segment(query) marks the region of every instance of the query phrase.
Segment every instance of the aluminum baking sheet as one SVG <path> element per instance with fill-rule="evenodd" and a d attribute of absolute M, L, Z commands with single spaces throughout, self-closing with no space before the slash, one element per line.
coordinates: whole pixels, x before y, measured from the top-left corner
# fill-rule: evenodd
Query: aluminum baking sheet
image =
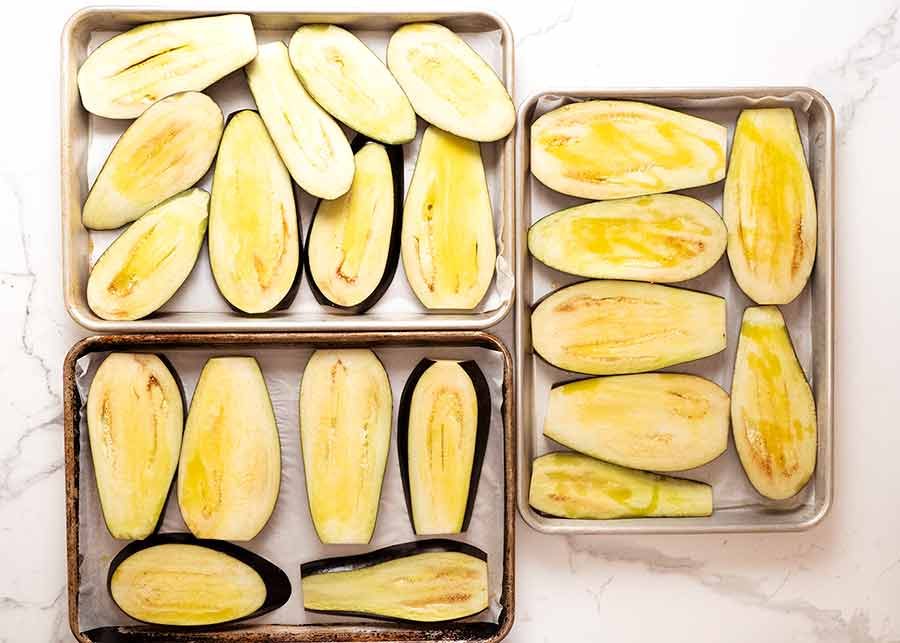
<path fill-rule="evenodd" d="M 517 428 L 519 437 L 518 507 L 526 523 L 540 531 L 559 534 L 592 533 L 681 533 L 800 530 L 816 525 L 829 510 L 832 494 L 832 426 L 833 278 L 834 150 L 833 113 L 825 97 L 808 88 L 755 88 L 695 90 L 569 91 L 546 92 L 531 97 L 520 108 L 517 141 L 518 234 L 517 267 L 518 296 L 515 322 L 516 366 L 518 391 Z M 611 520 L 568 520 L 540 515 L 527 504 L 533 458 L 565 448 L 542 435 L 542 427 L 551 385 L 584 377 L 552 366 L 531 352 L 530 314 L 535 302 L 556 289 L 584 279 L 554 270 L 531 258 L 527 248 L 527 227 L 549 213 L 588 201 L 557 193 L 537 181 L 529 171 L 530 125 L 541 115 L 565 104 L 593 98 L 637 100 L 671 108 L 727 126 L 729 148 L 739 112 L 744 108 L 786 106 L 795 111 L 816 194 L 818 213 L 817 256 L 810 283 L 795 301 L 782 308 L 799 360 L 810 380 L 817 404 L 819 437 L 816 470 L 809 484 L 795 497 L 781 501 L 771 501 L 758 494 L 746 479 L 730 435 L 728 451 L 708 465 L 675 474 L 713 484 L 714 514 L 705 518 L 650 518 Z M 726 255 L 710 271 L 699 277 L 676 285 L 719 295 L 727 299 L 727 349 L 715 356 L 662 370 L 703 375 L 729 391 L 743 308 L 752 304 L 733 280 Z M 724 181 L 711 185 L 679 192 L 705 200 L 721 214 Z"/>

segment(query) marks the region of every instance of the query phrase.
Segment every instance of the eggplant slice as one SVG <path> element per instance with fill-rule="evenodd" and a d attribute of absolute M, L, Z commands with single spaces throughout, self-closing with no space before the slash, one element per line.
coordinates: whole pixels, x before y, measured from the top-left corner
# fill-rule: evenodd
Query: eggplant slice
<path fill-rule="evenodd" d="M 699 376 L 670 373 L 650 373 L 586 379 L 554 387 L 550 393 L 543 431 L 544 435 L 576 451 L 623 466 L 656 471 L 677 471 L 701 466 L 721 455 L 727 447 L 729 424 L 729 395 L 714 383 Z"/>
<path fill-rule="evenodd" d="M 250 17 L 241 13 L 218 16 L 158 22 L 139 26 L 108 40 L 90 54 L 78 71 L 78 84 L 82 102 L 87 111 L 106 118 L 127 119 L 138 117 L 157 100 L 180 92 L 200 91 L 251 61 L 257 53 L 256 38 Z"/>
<path fill-rule="evenodd" d="M 388 144 L 403 144 L 413 140 L 416 133 L 416 115 L 411 104 L 396 80 L 383 63 L 369 48 L 350 32 L 338 26 L 318 24 L 301 26 L 292 36 L 289 46 L 290 61 L 306 90 L 318 104 L 335 118 L 366 137 Z"/>
<path fill-rule="evenodd" d="M 278 41 L 259 46 L 257 58 L 245 68 L 250 89 L 266 127 L 281 157 L 294 180 L 305 191 L 319 198 L 335 199 L 350 190 L 354 172 L 353 154 L 342 128 L 310 96 L 304 88 L 291 65 L 287 48 L 283 42 Z"/>
<path fill-rule="evenodd" d="M 594 519 L 598 520 L 645 517 L 701 517 L 711 515 L 713 510 L 712 487 L 706 483 L 643 472 L 604 462 L 581 454 L 565 452 L 553 452 L 533 460 L 529 499 L 530 506 L 544 515 L 572 519 Z"/>
<path fill-rule="evenodd" d="M 404 269 L 409 283 L 419 300 L 429 309 L 474 309 L 484 297 L 493 277 L 496 260 L 496 250 L 491 203 L 478 144 L 430 126 L 424 133 L 411 183 L 404 206 L 401 247 Z"/>
<path fill-rule="evenodd" d="M 491 410 L 490 391 L 483 373 L 474 361 L 429 360 L 424 358 L 411 373 L 402 393 L 398 418 L 398 455 L 407 508 L 414 531 L 418 536 L 466 532 L 473 511 L 483 461 L 489 435 Z"/>
<path fill-rule="evenodd" d="M 815 469 L 817 450 L 817 424 L 815 403 L 811 389 L 797 358 L 784 319 L 776 306 L 748 307 L 743 315 L 732 384 L 731 415 L 735 444 L 743 467 L 751 483 L 765 497 L 776 500 L 788 498 L 798 493 L 807 483 Z"/>
<path fill-rule="evenodd" d="M 371 539 L 376 523 L 384 473 L 390 444 L 393 405 L 390 382 L 383 366 L 375 354 L 367 349 L 315 350 L 303 374 L 300 392 L 300 429 L 305 475 L 310 511 L 319 540 L 327 544 L 366 544 Z"/>
<path fill-rule="evenodd" d="M 515 123 L 515 108 L 508 92 L 492 67 L 462 39 L 446 27 L 432 23 L 416 23 L 402 26 L 392 35 L 387 48 L 387 66 L 405 92 L 417 114 L 430 123 L 444 130 L 473 141 L 489 142 L 501 139 L 509 134 Z"/>
<path fill-rule="evenodd" d="M 182 627 L 217 625 L 258 617 L 285 605 L 291 594 L 291 584 L 286 574 L 274 564 L 252 552 L 227 542 L 198 539 L 187 533 L 168 533 L 131 543 L 120 551 L 110 563 L 107 584 L 112 599 L 125 614 L 144 623 Z"/>
<path fill-rule="evenodd" d="M 250 540 L 262 530 L 274 510 L 280 488 L 281 464 L 279 435 L 266 383 L 256 360 L 251 357 L 216 357 L 207 361 L 200 375 L 191 403 L 185 430 L 178 474 L 178 498 L 182 516 L 188 528 L 196 537 L 243 541 Z"/>
<path fill-rule="evenodd" d="M 566 273 L 594 278 L 623 279 L 663 283 L 683 281 L 703 274 L 719 260 L 726 250 L 727 232 L 723 220 L 713 208 L 698 199 L 674 194 L 658 194 L 627 199 L 590 203 L 559 211 L 543 218 L 531 227 L 528 234 L 528 247 L 532 255 L 544 264 Z"/>
<path fill-rule="evenodd" d="M 223 116 L 218 106 L 205 94 L 189 92 L 171 96 L 155 104 L 130 125 L 117 142 L 92 186 L 82 211 L 82 221 L 85 227 L 98 230 L 113 229 L 135 220 L 163 201 L 195 185 L 209 169 L 216 154 L 223 131 Z"/>
<path fill-rule="evenodd" d="M 291 179 L 259 115 L 250 109 L 230 115 L 220 148 L 214 175 L 210 207 L 209 240 L 210 263 L 217 287 L 231 306 L 244 313 L 257 314 L 288 307 L 296 293 L 302 273 L 299 269 L 301 249 L 299 218 Z"/>
<path fill-rule="evenodd" d="M 623 374 L 650 371 L 712 355 L 726 349 L 726 301 L 719 296 L 666 286 L 616 280 L 597 280 L 583 282 L 558 290 L 539 303 L 531 317 L 533 349 L 550 364 L 566 370 L 593 375 Z"/>
<path fill-rule="evenodd" d="M 203 189 L 193 188 L 172 198 L 157 206 L 133 224 L 112 243 L 93 266 L 87 283 L 87 299 L 91 310 L 101 318 L 109 320 L 136 320 L 155 312 L 167 302 L 187 279 L 196 263 L 207 229 L 209 196 Z"/>
<path fill-rule="evenodd" d="M 318 303 L 352 314 L 363 313 L 376 303 L 390 286 L 399 261 L 403 205 L 403 152 L 400 146 L 386 146 L 373 142 L 362 136 L 357 136 L 353 143 L 356 169 L 350 191 L 335 200 L 321 200 L 316 207 L 310 227 L 306 264 L 311 289 Z"/>
<path fill-rule="evenodd" d="M 608 100 L 592 100 L 563 106 L 541 116 L 531 125 L 531 169 L 534 176 L 547 187 L 567 195 L 597 200 L 629 197 L 670 191 L 714 183 L 725 177 L 727 129 L 721 125 L 671 110 L 639 102 Z"/>
<path fill-rule="evenodd" d="M 184 424 L 184 409 L 180 384 L 162 359 L 154 354 L 110 353 L 99 366 L 91 383 L 87 400 L 87 421 L 93 466 L 104 520 L 111 535 L 118 539 L 144 539 L 157 529 L 168 497 L 178 462 Z"/>
<path fill-rule="evenodd" d="M 817 238 L 817 217 L 815 196 L 794 114 L 790 108 L 745 109 L 739 117 L 734 137 L 724 195 L 724 217 L 729 230 L 728 255 L 735 280 L 748 297 L 760 304 L 786 304 L 797 297 L 809 279 L 815 258 Z"/>
<path fill-rule="evenodd" d="M 476 615 L 488 607 L 488 575 L 487 554 L 476 547 L 460 542 L 442 539 L 429 539 L 395 545 L 360 555 L 331 558 L 306 563 L 301 566 L 301 579 L 304 607 L 307 611 L 365 617 L 401 622 L 426 623 L 446 622 Z"/>

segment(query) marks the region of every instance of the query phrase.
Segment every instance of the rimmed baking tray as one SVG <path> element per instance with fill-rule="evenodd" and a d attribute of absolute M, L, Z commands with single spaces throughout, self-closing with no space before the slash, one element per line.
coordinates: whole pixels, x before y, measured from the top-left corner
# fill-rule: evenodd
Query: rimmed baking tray
<path fill-rule="evenodd" d="M 176 295 L 155 314 L 138 321 L 106 321 L 94 315 L 86 301 L 86 285 L 91 263 L 120 231 L 91 232 L 81 225 L 81 209 L 90 184 L 116 138 L 131 121 L 103 119 L 89 115 L 80 102 L 77 85 L 77 71 L 89 51 L 112 34 L 146 22 L 238 12 L 240 8 L 192 10 L 179 10 L 144 7 L 89 7 L 74 14 L 63 29 L 61 47 L 61 178 L 63 285 L 65 305 L 75 322 L 92 331 L 125 332 L 339 331 L 486 329 L 500 322 L 511 311 L 514 297 L 514 138 L 511 134 L 501 141 L 481 144 L 493 207 L 498 254 L 494 279 L 482 303 L 472 311 L 428 311 L 416 299 L 399 264 L 390 288 L 382 299 L 364 315 L 347 315 L 316 304 L 304 274 L 295 300 L 286 311 L 250 317 L 232 311 L 218 292 L 211 277 L 205 245 L 194 271 Z M 252 18 L 259 43 L 279 39 L 287 41 L 293 31 L 302 24 L 325 23 L 343 25 L 358 35 L 382 57 L 390 33 L 400 25 L 420 21 L 437 21 L 458 33 L 492 64 L 510 94 L 514 96 L 514 40 L 506 21 L 493 13 L 477 11 L 404 12 L 376 11 L 332 12 L 243 11 Z M 227 113 L 254 105 L 241 70 L 206 89 Z M 424 124 L 420 118 L 417 139 L 404 146 L 405 190 L 409 184 Z M 315 199 L 304 193 L 299 200 L 305 241 Z M 199 184 L 208 188 L 209 175 Z"/>
<path fill-rule="evenodd" d="M 518 476 L 518 508 L 525 521 L 536 530 L 554 534 L 717 533 L 807 530 L 822 520 L 831 506 L 833 491 L 833 394 L 834 276 L 834 114 L 827 100 L 818 91 L 803 87 L 762 87 L 748 88 L 599 90 L 593 91 L 551 91 L 534 94 L 519 107 L 517 135 L 517 230 L 515 342 L 517 388 Z M 530 127 L 536 118 L 557 106 L 589 99 L 637 100 L 682 111 L 721 123 L 728 127 L 729 148 L 738 112 L 747 107 L 791 107 L 797 117 L 816 194 L 818 214 L 817 254 L 811 280 L 799 298 L 782 309 L 799 357 L 813 388 L 818 413 L 818 446 L 816 471 L 806 488 L 795 497 L 782 501 L 770 501 L 757 494 L 746 479 L 730 437 L 728 451 L 708 465 L 675 474 L 713 484 L 714 514 L 707 518 L 648 518 L 613 520 L 567 520 L 540 515 L 529 506 L 528 496 L 533 458 L 563 448 L 541 434 L 549 388 L 555 383 L 585 377 L 553 367 L 532 353 L 530 315 L 534 304 L 547 293 L 583 279 L 552 270 L 529 256 L 526 233 L 531 224 L 554 211 L 586 201 L 553 192 L 534 178 L 530 171 Z M 727 349 L 718 355 L 663 370 L 704 375 L 729 390 L 742 310 L 751 303 L 734 281 L 725 256 L 708 273 L 679 285 L 717 294 L 728 300 Z M 723 182 L 682 192 L 707 201 L 721 214 Z"/>
<path fill-rule="evenodd" d="M 505 638 L 514 619 L 515 475 L 515 435 L 512 420 L 514 399 L 512 359 L 504 344 L 492 335 L 477 331 L 447 332 L 161 334 L 92 336 L 71 348 L 64 362 L 64 426 L 66 481 L 68 598 L 70 628 L 80 642 L 173 641 L 241 641 L 274 643 L 324 641 L 475 641 L 493 643 Z M 188 401 L 199 368 L 208 357 L 227 353 L 257 356 L 267 381 L 278 421 L 282 448 L 282 486 L 275 512 L 262 533 L 244 546 L 274 561 L 288 574 L 295 591 L 285 606 L 246 625 L 181 630 L 136 624 L 116 609 L 106 591 L 106 570 L 113 553 L 128 543 L 113 540 L 105 530 L 99 509 L 84 421 L 81 416 L 82 396 L 98 363 L 110 350 L 164 353 L 183 380 Z M 317 542 L 308 513 L 296 421 L 296 409 L 302 368 L 311 350 L 327 347 L 370 347 L 381 358 L 392 381 L 395 417 L 401 386 L 412 367 L 422 357 L 477 360 L 489 382 L 495 410 L 473 518 L 467 533 L 454 538 L 473 543 L 488 552 L 491 602 L 487 613 L 461 622 L 416 626 L 382 624 L 365 619 L 303 613 L 298 562 L 374 549 L 387 544 L 415 539 L 406 517 L 393 436 L 375 534 L 369 546 L 324 546 Z M 166 508 L 161 531 L 184 531 L 176 501 Z"/>

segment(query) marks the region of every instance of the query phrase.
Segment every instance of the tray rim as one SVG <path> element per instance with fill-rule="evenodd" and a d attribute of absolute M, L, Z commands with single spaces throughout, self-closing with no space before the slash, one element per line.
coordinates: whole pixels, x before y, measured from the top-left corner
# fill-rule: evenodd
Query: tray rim
<path fill-rule="evenodd" d="M 652 88 L 644 87 L 551 89 L 534 92 L 520 103 L 517 114 L 516 143 L 516 203 L 517 237 L 515 274 L 517 289 L 514 317 L 514 347 L 516 378 L 516 428 L 519 444 L 530 443 L 531 421 L 522 392 L 525 375 L 524 363 L 535 358 L 525 352 L 524 343 L 526 308 L 522 288 L 530 290 L 532 283 L 524 284 L 525 265 L 528 260 L 527 235 L 530 218 L 530 205 L 526 199 L 530 165 L 530 129 L 533 111 L 540 99 L 546 96 L 562 96 L 578 100 L 591 99 L 636 100 L 750 98 L 783 98 L 792 94 L 803 94 L 822 109 L 824 116 L 824 188 L 821 195 L 817 194 L 817 202 L 825 205 L 826 213 L 819 211 L 819 227 L 827 229 L 824 235 L 828 243 L 818 245 L 824 252 L 815 259 L 814 276 L 821 270 L 823 279 L 826 317 L 822 322 L 825 354 L 813 354 L 814 359 L 821 359 L 821 368 L 813 368 L 817 388 L 821 387 L 821 401 L 817 401 L 817 419 L 820 432 L 827 435 L 825 456 L 817 459 L 817 468 L 824 468 L 822 500 L 812 515 L 796 522 L 775 524 L 730 523 L 714 525 L 695 525 L 663 524 L 652 518 L 626 524 L 620 521 L 585 520 L 573 521 L 572 525 L 550 523 L 530 507 L 527 496 L 529 481 L 524 476 L 532 469 L 523 447 L 518 451 L 517 508 L 526 525 L 539 532 L 556 535 L 607 534 L 614 535 L 655 534 L 763 533 L 806 531 L 821 523 L 831 510 L 834 499 L 834 298 L 835 212 L 836 172 L 835 114 L 832 106 L 824 94 L 812 87 L 800 85 L 780 86 L 732 86 Z"/>

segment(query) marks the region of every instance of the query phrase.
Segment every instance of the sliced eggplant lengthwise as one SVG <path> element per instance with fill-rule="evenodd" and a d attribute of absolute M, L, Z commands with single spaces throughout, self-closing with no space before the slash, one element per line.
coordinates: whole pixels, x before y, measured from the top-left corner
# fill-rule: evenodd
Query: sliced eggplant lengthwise
<path fill-rule="evenodd" d="M 337 25 L 303 25 L 292 36 L 289 46 L 290 61 L 305 88 L 317 103 L 335 118 L 366 137 L 388 144 L 400 144 L 410 142 L 416 135 L 416 115 L 410 102 L 394 77 L 379 58 L 352 33 Z"/>
<path fill-rule="evenodd" d="M 385 146 L 358 135 L 353 144 L 356 168 L 350 191 L 335 200 L 321 200 L 316 207 L 310 227 L 306 263 L 311 291 L 320 304 L 354 314 L 364 313 L 381 298 L 391 284 L 399 259 L 403 209 L 403 152 L 400 146 Z"/>
<path fill-rule="evenodd" d="M 619 466 L 576 453 L 554 452 L 537 458 L 533 461 L 529 498 L 529 506 L 546 515 L 571 519 L 607 519 L 649 517 L 683 517 L 710 516 L 713 510 L 712 487 L 705 483 L 655 474 Z"/>
<path fill-rule="evenodd" d="M 111 535 L 119 539 L 142 539 L 154 532 L 160 521 L 178 463 L 184 424 L 184 411 L 181 388 L 175 376 L 160 357 L 150 354 L 110 353 L 102 362 L 92 380 L 87 399 L 87 421 L 93 466 L 104 520 Z"/>
<path fill-rule="evenodd" d="M 403 26 L 392 35 L 387 48 L 387 65 L 405 92 L 417 114 L 430 123 L 444 130 L 473 141 L 489 142 L 503 138 L 511 131 L 515 123 L 515 108 L 508 92 L 492 67 L 462 39 L 446 27 L 432 23 L 416 23 Z"/>
<path fill-rule="evenodd" d="M 92 186 L 82 211 L 82 223 L 89 229 L 113 229 L 135 220 L 163 201 L 195 185 L 209 169 L 216 154 L 223 131 L 223 116 L 219 107 L 204 93 L 188 92 L 168 97 L 155 104 L 130 125 L 117 142 Z"/>
<path fill-rule="evenodd" d="M 593 375 L 627 374 L 649 371 L 715 354 L 726 348 L 726 301 L 718 296 L 673 287 L 635 282 L 608 280 L 596 280 L 583 282 L 558 290 L 539 303 L 532 314 L 532 342 L 534 350 L 550 364 L 566 370 Z"/>
<path fill-rule="evenodd" d="M 167 533 L 129 544 L 118 553 L 110 564 L 107 582 L 110 594 L 117 606 L 130 617 L 146 623 L 182 627 L 217 625 L 258 617 L 284 605 L 291 596 L 291 584 L 286 574 L 274 564 L 254 553 L 228 542 L 198 539 L 186 533 Z"/>
<path fill-rule="evenodd" d="M 175 293 L 189 276 L 197 260 L 207 230 L 209 195 L 202 189 L 194 188 L 175 196 L 155 207 L 121 234 L 100 257 L 91 270 L 87 286 L 87 300 L 92 311 L 102 319 L 113 320 L 133 320 L 143 318 L 163 306 Z"/>
<path fill-rule="evenodd" d="M 531 169 L 534 176 L 546 186 L 564 194 L 597 200 L 629 197 L 670 191 L 714 183 L 725 177 L 727 129 L 718 124 L 671 110 L 639 102 L 610 100 L 593 100 L 569 104 L 542 115 L 531 125 Z"/>
<path fill-rule="evenodd" d="M 805 486 L 815 469 L 817 450 L 817 424 L 815 403 L 811 389 L 797 358 L 784 319 L 776 306 L 748 307 L 743 316 L 732 383 L 731 416 L 735 444 L 743 467 L 751 483 L 765 497 L 776 500 L 788 498 L 796 494 Z"/>
<path fill-rule="evenodd" d="M 491 404 L 489 387 L 483 373 L 474 361 L 429 360 L 424 358 L 412 371 L 401 396 L 398 418 L 398 450 L 400 469 L 409 516 L 415 533 L 422 536 L 465 532 L 473 510 L 490 427 Z"/>
<path fill-rule="evenodd" d="M 546 216 L 531 227 L 528 234 L 528 247 L 532 255 L 543 263 L 563 272 L 593 278 L 624 279 L 667 283 L 687 280 L 706 272 L 718 261 L 726 249 L 727 233 L 723 220 L 713 208 L 698 199 L 674 194 L 659 194 L 626 199 L 591 203 L 566 209 Z"/>
<path fill-rule="evenodd" d="M 672 373 L 649 373 L 588 379 L 557 386 L 551 390 L 543 431 L 544 435 L 576 451 L 623 466 L 656 471 L 677 471 L 701 466 L 721 455 L 727 447 L 729 424 L 729 395 L 713 382 L 698 376 Z"/>
<path fill-rule="evenodd" d="M 364 544 L 369 542 L 375 527 L 390 441 L 393 409 L 390 382 L 382 364 L 374 353 L 367 349 L 341 349 L 314 351 L 303 373 L 300 392 L 300 429 L 305 475 L 310 511 L 319 540 L 327 544 Z"/>
<path fill-rule="evenodd" d="M 78 72 L 78 85 L 84 107 L 91 113 L 108 118 L 126 119 L 138 117 L 157 100 L 183 91 L 199 91 L 251 61 L 257 53 L 256 38 L 250 17 L 241 13 L 217 16 L 158 22 L 139 26 L 108 40 L 90 54 Z"/>
<path fill-rule="evenodd" d="M 260 532 L 273 512 L 278 497 L 281 477 L 281 461 L 279 435 L 268 390 L 258 363 L 251 357 L 215 357 L 205 364 L 194 392 L 185 429 L 178 474 L 178 498 L 182 516 L 189 530 L 197 537 L 242 541 L 250 540 Z"/>
<path fill-rule="evenodd" d="M 488 576 L 487 553 L 465 543 L 441 539 L 428 539 L 391 546 L 365 554 L 313 561 L 300 566 L 304 608 L 309 611 L 340 615 L 360 616 L 401 622 L 432 623 L 456 620 L 476 615 L 488 607 Z"/>
<path fill-rule="evenodd" d="M 301 243 L 297 208 L 291 178 L 259 115 L 252 110 L 244 110 L 231 115 L 223 137 L 216 163 L 210 206 L 209 229 L 209 253 L 212 272 L 219 290 L 231 306 L 244 313 L 256 314 L 287 307 L 291 302 L 299 286 Z"/>
<path fill-rule="evenodd" d="M 496 250 L 491 203 L 478 144 L 430 126 L 424 133 L 415 168 L 404 206 L 401 247 L 402 260 L 408 281 L 419 300 L 429 309 L 474 309 L 483 298 L 492 280 L 496 261 Z"/>
<path fill-rule="evenodd" d="M 796 298 L 807 283 L 815 260 L 817 237 L 817 217 L 815 196 L 795 117 L 790 108 L 745 109 L 738 119 L 725 186 L 723 211 L 728 230 L 728 256 L 735 279 L 748 297 L 760 304 L 786 304 Z"/>

